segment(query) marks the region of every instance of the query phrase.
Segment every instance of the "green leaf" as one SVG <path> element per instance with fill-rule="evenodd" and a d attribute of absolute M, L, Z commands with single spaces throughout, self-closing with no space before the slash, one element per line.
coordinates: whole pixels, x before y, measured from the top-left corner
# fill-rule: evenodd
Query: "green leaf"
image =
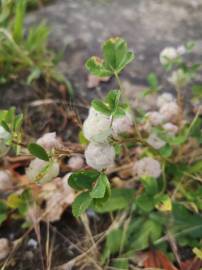
<path fill-rule="evenodd" d="M 106 102 L 110 105 L 109 106 L 112 112 L 116 112 L 117 107 L 118 107 L 121 95 L 121 91 L 119 90 L 112 90 L 107 94 L 106 98 Z"/>
<path fill-rule="evenodd" d="M 29 85 L 35 80 L 39 79 L 41 75 L 41 70 L 37 67 L 35 67 L 31 72 L 28 77 L 27 80 L 27 84 Z"/>
<path fill-rule="evenodd" d="M 192 91 L 193 95 L 197 97 L 198 98 L 202 98 L 202 85 L 193 85 L 192 87 Z"/>
<path fill-rule="evenodd" d="M 128 50 L 128 46 L 125 40 L 119 37 L 114 37 L 116 38 L 111 38 L 106 41 L 103 45 L 102 47 L 103 55 L 104 60 L 100 58 L 94 56 L 87 60 L 86 64 L 85 65 L 88 71 L 89 71 L 96 76 L 101 77 L 106 77 L 111 76 L 116 73 L 117 74 L 129 63 L 134 59 L 134 53 Z"/>
<path fill-rule="evenodd" d="M 105 103 L 99 100 L 93 100 L 91 104 L 95 110 L 100 112 L 108 116 L 110 116 L 112 112 L 111 111 Z"/>
<path fill-rule="evenodd" d="M 72 205 L 73 216 L 78 217 L 88 209 L 91 204 L 92 200 L 92 199 L 89 194 L 89 192 L 83 192 L 79 194 L 74 201 Z"/>
<path fill-rule="evenodd" d="M 193 164 L 189 165 L 188 170 L 187 168 L 187 172 L 191 173 L 189 174 L 201 173 L 202 171 L 202 160 L 198 160 L 200 161 L 197 161 Z"/>
<path fill-rule="evenodd" d="M 139 196 L 136 200 L 136 203 L 139 208 L 143 211 L 147 213 L 148 213 L 153 210 L 154 206 L 154 203 L 153 196 L 149 195 L 145 193 L 143 193 L 143 194 Z"/>
<path fill-rule="evenodd" d="M 45 161 L 49 161 L 49 157 L 45 149 L 41 146 L 38 144 L 32 143 L 28 145 L 28 149 L 31 154 L 36 157 L 40 159 Z"/>
<path fill-rule="evenodd" d="M 171 156 L 173 151 L 172 147 L 168 144 L 166 144 L 166 145 L 159 149 L 159 151 L 160 155 L 166 158 L 167 158 Z"/>
<path fill-rule="evenodd" d="M 100 173 L 98 171 L 92 170 L 88 170 L 90 171 L 80 171 L 76 172 L 71 175 L 70 176 L 68 180 L 68 184 L 74 189 L 79 191 L 80 190 L 88 189 L 91 190 L 92 188 L 92 184 L 96 181 L 99 176 Z"/>
<path fill-rule="evenodd" d="M 193 238 L 201 238 L 202 236 L 202 218 L 200 215 L 194 214 L 190 212 L 181 204 L 177 203 L 173 203 L 173 211 L 172 211 L 174 222 L 173 230 L 176 238 L 177 236 L 187 235 Z"/>
<path fill-rule="evenodd" d="M 125 40 L 119 37 L 115 37 L 107 40 L 103 45 L 102 50 L 103 48 L 104 64 L 105 66 L 114 73 L 120 73 L 120 71 L 124 69 L 124 67 L 134 59 L 134 54 L 128 50 L 128 46 Z"/>
<path fill-rule="evenodd" d="M 137 228 L 136 226 L 135 229 L 131 234 L 129 238 L 131 243 L 129 247 L 135 251 L 139 251 L 145 249 L 149 246 L 150 243 L 154 242 L 160 238 L 162 234 L 162 225 L 155 221 L 151 219 L 147 219 L 149 220 L 144 221 L 142 225 Z"/>
<path fill-rule="evenodd" d="M 107 176 L 104 174 L 100 174 L 96 182 L 95 186 L 91 192 L 90 193 L 91 198 L 103 198 L 106 192 L 107 187 L 109 186 L 109 182 Z"/>
<path fill-rule="evenodd" d="M 19 131 L 22 125 L 23 120 L 23 116 L 24 115 L 21 114 L 17 115 L 14 121 L 14 129 L 15 131 Z"/>
<path fill-rule="evenodd" d="M 104 249 L 102 256 L 102 263 L 103 263 L 112 255 L 116 254 L 120 250 L 121 246 L 124 241 L 124 234 L 123 230 L 119 229 L 116 229 L 112 231 L 108 234 L 105 244 Z"/>
<path fill-rule="evenodd" d="M 2 200 L 0 200 L 0 226 L 7 218 L 8 214 L 8 210 L 6 205 L 4 201 Z"/>
<path fill-rule="evenodd" d="M 20 42 L 22 40 L 24 33 L 24 22 L 26 7 L 26 1 L 24 0 L 18 0 L 16 6 L 16 12 L 15 19 L 14 23 L 13 36 L 16 42 Z"/>
<path fill-rule="evenodd" d="M 79 133 L 79 143 L 83 145 L 87 145 L 89 142 L 85 137 L 83 132 L 82 129 Z"/>
<path fill-rule="evenodd" d="M 112 264 L 113 268 L 117 269 L 118 270 L 128 270 L 129 268 L 129 263 L 128 258 L 117 258 L 112 260 Z"/>
<path fill-rule="evenodd" d="M 11 131 L 8 125 L 4 120 L 3 122 L 2 120 L 1 125 L 6 131 L 10 133 Z"/>
<path fill-rule="evenodd" d="M 158 191 L 158 183 L 156 179 L 155 178 L 146 176 L 147 177 L 142 177 L 141 180 L 142 184 L 143 183 L 145 190 L 145 192 L 149 195 L 155 195 Z"/>
<path fill-rule="evenodd" d="M 90 58 L 86 61 L 85 66 L 88 71 L 94 75 L 100 77 L 108 77 L 113 75 L 113 73 L 109 70 L 105 68 L 103 64 L 103 60 L 97 57 L 94 56 Z"/>
<path fill-rule="evenodd" d="M 154 90 L 158 90 L 158 80 L 155 73 L 150 73 L 147 78 L 147 80 L 151 89 Z"/>
<path fill-rule="evenodd" d="M 115 211 L 127 208 L 132 201 L 134 196 L 134 191 L 130 189 L 112 189 L 111 191 L 111 195 L 107 201 L 100 205 L 94 205 L 93 207 L 96 212 L 101 213 L 106 213 Z"/>

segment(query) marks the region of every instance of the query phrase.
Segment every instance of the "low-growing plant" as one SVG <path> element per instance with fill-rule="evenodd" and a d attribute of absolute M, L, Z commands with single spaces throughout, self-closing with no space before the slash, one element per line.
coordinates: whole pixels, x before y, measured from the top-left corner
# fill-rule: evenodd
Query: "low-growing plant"
<path fill-rule="evenodd" d="M 135 57 L 133 52 L 129 50 L 126 41 L 118 37 L 108 39 L 102 46 L 102 58 L 94 56 L 87 60 L 86 65 L 87 70 L 92 74 L 99 77 L 110 77 L 114 76 L 117 82 L 117 89 L 110 90 L 102 100 L 96 99 L 92 101 L 88 116 L 84 122 L 82 131 L 79 135 L 80 145 L 67 148 L 56 142 L 55 135 L 46 135 L 34 143 L 24 144 L 21 127 L 22 121 L 22 116 L 16 116 L 14 109 L 0 112 L 0 154 L 5 156 L 12 147 L 18 154 L 26 153 L 34 157 L 27 169 L 26 174 L 30 182 L 20 194 L 11 193 L 6 200 L 1 200 L 1 223 L 7 218 L 7 214 L 16 209 L 20 216 L 26 216 L 27 206 L 40 203 L 40 199 L 36 190 L 59 175 L 60 171 L 60 163 L 64 158 L 76 153 L 84 153 L 87 166 L 81 165 L 82 169 L 71 173 L 65 180 L 65 184 L 72 188 L 77 195 L 72 205 L 72 210 L 75 217 L 79 219 L 89 208 L 101 215 L 105 213 L 123 213 L 118 215 L 119 221 L 106 234 L 104 246 L 100 256 L 100 264 L 105 265 L 109 264 L 116 269 L 130 269 L 131 259 L 134 253 L 150 248 L 162 250 L 172 259 L 177 247 L 188 246 L 198 253 L 201 249 L 202 225 L 202 191 L 201 187 L 202 175 L 202 127 L 201 110 L 199 106 L 195 114 L 191 114 L 185 106 L 186 91 L 191 88 L 191 84 L 200 68 L 200 64 L 190 64 L 186 62 L 185 54 L 191 50 L 192 45 L 175 48 L 166 48 L 160 55 L 160 61 L 170 75 L 168 80 L 176 90 L 176 97 L 170 93 L 158 93 L 162 88 L 158 82 L 157 76 L 152 72 L 148 77 L 148 87 L 141 96 L 142 100 L 147 95 L 157 95 L 155 110 L 144 112 L 139 106 L 133 110 L 124 95 L 124 90 L 119 76 L 122 71 Z M 201 100 L 201 85 L 195 83 L 192 87 L 194 100 Z M 120 176 L 120 171 L 127 171 L 127 178 L 123 181 Z M 114 179 L 115 174 L 119 179 L 119 186 Z M 172 257 L 169 251 L 173 251 Z"/>
<path fill-rule="evenodd" d="M 49 49 L 47 45 L 49 33 L 49 28 L 43 21 L 38 25 L 30 27 L 29 29 L 25 29 L 24 21 L 27 7 L 31 2 L 26 0 L 12 1 L 14 0 L 5 1 L 1 1 L 0 8 L 0 74 L 1 72 L 0 83 L 5 83 L 11 80 L 16 80 L 19 78 L 25 78 L 27 83 L 29 84 L 42 77 L 49 83 L 56 81 L 64 83 L 67 83 L 63 75 L 57 70 L 56 65 L 59 58 L 54 52 Z"/>

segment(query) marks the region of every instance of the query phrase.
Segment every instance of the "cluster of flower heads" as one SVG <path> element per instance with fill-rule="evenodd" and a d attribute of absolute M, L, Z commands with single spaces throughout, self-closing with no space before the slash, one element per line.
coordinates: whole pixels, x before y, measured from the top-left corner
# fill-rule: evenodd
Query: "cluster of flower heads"
<path fill-rule="evenodd" d="M 187 50 L 185 46 L 180 46 L 176 48 L 172 47 L 166 47 L 160 54 L 160 63 L 165 67 L 173 64 L 177 64 L 181 63 L 182 57 L 183 55 L 187 53 Z M 189 82 L 191 78 L 190 74 L 186 72 L 185 71 L 185 70 L 181 68 L 177 68 L 179 69 L 174 70 L 168 80 L 171 84 L 177 88 L 183 87 L 187 85 Z"/>
<path fill-rule="evenodd" d="M 32 160 L 29 166 L 26 171 L 26 174 L 30 181 L 36 182 L 39 181 L 43 183 L 47 182 L 51 180 L 56 177 L 59 173 L 59 164 L 57 160 L 45 161 L 38 158 L 34 158 L 36 159 Z M 55 132 L 51 133 L 44 134 L 41 138 L 40 137 L 37 141 L 37 143 L 43 147 L 48 152 L 50 152 L 59 145 L 59 142 L 56 136 Z"/>
<path fill-rule="evenodd" d="M 176 100 L 171 93 L 165 93 L 161 95 L 160 95 L 157 100 L 157 104 L 158 110 L 156 111 L 148 112 L 145 117 L 145 122 L 142 128 L 148 132 L 150 134 L 148 138 L 147 137 L 147 142 L 154 148 L 158 150 L 159 149 L 165 145 L 167 143 L 161 139 L 152 131 L 153 127 L 155 127 L 160 126 L 169 136 L 173 136 L 177 134 L 178 130 L 178 126 L 176 124 L 177 119 L 179 112 L 179 107 Z"/>
<path fill-rule="evenodd" d="M 124 116 L 113 119 L 109 116 L 107 116 L 91 107 L 89 111 L 89 114 L 83 125 L 83 130 L 84 136 L 90 141 L 85 151 L 85 156 L 87 164 L 91 167 L 99 171 L 103 170 L 114 164 L 115 156 L 115 152 L 114 148 L 110 143 L 110 138 L 117 138 L 120 134 L 129 132 L 133 124 L 132 114 L 128 112 Z M 154 149 L 158 150 L 166 145 L 166 142 L 155 133 L 154 127 L 159 127 L 165 131 L 168 136 L 175 136 L 178 132 L 177 119 L 179 112 L 179 107 L 175 98 L 171 93 L 162 93 L 157 100 L 157 110 L 148 112 L 145 114 L 144 123 L 139 127 L 143 130 L 146 131 L 148 135 L 145 139 L 148 144 Z M 159 161 L 150 157 L 148 158 L 143 158 L 138 161 L 136 161 L 133 170 L 133 174 L 139 177 L 147 175 L 147 176 L 158 177 L 160 176 L 161 167 Z"/>
<path fill-rule="evenodd" d="M 89 144 L 86 149 L 85 154 L 86 161 L 89 166 L 99 171 L 101 171 L 106 168 L 112 166 L 114 163 L 115 155 L 115 151 L 113 146 L 109 142 L 110 137 L 117 137 L 119 134 L 127 132 L 131 129 L 133 123 L 131 114 L 128 111 L 124 116 L 113 119 L 111 116 L 107 116 L 102 113 L 97 111 L 92 107 L 91 107 L 87 118 L 84 122 L 83 127 L 83 132 L 85 137 L 89 140 Z"/>

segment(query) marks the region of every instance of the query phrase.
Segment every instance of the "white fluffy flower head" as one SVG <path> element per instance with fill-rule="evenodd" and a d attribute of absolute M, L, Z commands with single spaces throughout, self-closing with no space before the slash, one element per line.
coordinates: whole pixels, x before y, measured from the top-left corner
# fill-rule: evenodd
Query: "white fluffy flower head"
<path fill-rule="evenodd" d="M 177 52 L 179 55 L 183 55 L 186 54 L 187 50 L 185 46 L 183 45 L 181 45 L 177 47 Z"/>
<path fill-rule="evenodd" d="M 26 171 L 26 174 L 30 181 L 38 181 L 42 183 L 49 182 L 59 174 L 59 166 L 58 162 L 54 161 L 47 162 L 37 158 L 35 158 L 35 159 L 31 161 L 29 166 Z"/>
<path fill-rule="evenodd" d="M 5 130 L 1 125 L 0 127 L 0 157 L 4 155 L 8 152 L 9 148 L 10 147 L 6 145 L 6 143 L 9 139 L 11 135 L 10 134 L 10 133 Z"/>
<path fill-rule="evenodd" d="M 124 116 L 115 118 L 116 119 L 113 119 L 112 125 L 113 135 L 117 136 L 118 134 L 125 133 L 129 132 L 132 126 L 133 126 L 133 122 L 131 113 L 127 112 L 126 113 Z"/>
<path fill-rule="evenodd" d="M 166 142 L 161 139 L 154 133 L 152 133 L 147 139 L 147 143 L 153 147 L 153 148 L 158 150 L 159 149 L 163 147 L 164 145 L 165 147 Z"/>
<path fill-rule="evenodd" d="M 52 133 L 47 133 L 45 134 L 37 140 L 37 144 L 41 145 L 43 147 L 47 150 L 50 150 L 57 147 L 58 145 L 59 147 L 59 142 L 56 136 L 56 132 L 50 132 Z"/>
<path fill-rule="evenodd" d="M 175 99 L 173 95 L 169 93 L 164 93 L 158 97 L 157 102 L 157 106 L 160 108 L 164 105 L 168 103 L 176 101 L 175 100 Z"/>
<path fill-rule="evenodd" d="M 167 132 L 168 135 L 172 136 L 176 135 L 179 129 L 177 126 L 171 123 L 167 123 L 163 125 L 163 129 Z"/>
<path fill-rule="evenodd" d="M 154 112 L 148 112 L 146 115 L 147 120 L 152 126 L 156 126 L 161 125 L 164 121 L 165 119 L 163 115 L 156 111 L 152 111 Z"/>
<path fill-rule="evenodd" d="M 184 87 L 189 83 L 190 79 L 190 78 L 189 74 L 187 74 L 181 69 L 177 69 L 179 70 L 173 71 L 173 72 L 169 78 L 168 79 L 169 82 L 176 87 Z"/>
<path fill-rule="evenodd" d="M 97 111 L 93 108 L 91 107 L 87 118 L 84 122 L 83 127 L 83 131 L 84 135 L 89 141 L 93 141 L 99 143 L 106 142 L 108 138 L 112 133 L 111 122 L 111 117 L 105 115 Z"/>
<path fill-rule="evenodd" d="M 178 53 L 176 49 L 173 47 L 166 47 L 165 50 L 164 48 L 160 54 L 160 62 L 162 65 L 166 65 L 170 63 L 170 62 L 174 60 L 178 57 Z"/>
<path fill-rule="evenodd" d="M 73 170 L 78 170 L 82 168 L 84 164 L 84 161 L 82 157 L 78 155 L 74 156 L 72 156 L 68 161 L 68 166 Z"/>
<path fill-rule="evenodd" d="M 176 102 L 171 102 L 166 104 L 165 104 L 161 107 L 160 112 L 164 117 L 165 117 L 166 121 L 171 121 L 175 120 L 178 115 L 179 111 L 179 108 Z"/>
<path fill-rule="evenodd" d="M 85 156 L 87 164 L 91 167 L 99 171 L 100 171 L 107 168 L 108 167 L 112 166 L 114 163 L 115 156 L 115 152 L 114 147 L 107 143 L 105 144 L 99 144 L 91 142 L 88 146 L 85 151 Z"/>
<path fill-rule="evenodd" d="M 136 161 L 133 167 L 133 171 L 134 175 L 138 177 L 139 178 L 147 176 L 157 178 L 161 175 L 161 167 L 159 161 L 156 160 L 150 157 L 146 157 L 140 160 Z"/>

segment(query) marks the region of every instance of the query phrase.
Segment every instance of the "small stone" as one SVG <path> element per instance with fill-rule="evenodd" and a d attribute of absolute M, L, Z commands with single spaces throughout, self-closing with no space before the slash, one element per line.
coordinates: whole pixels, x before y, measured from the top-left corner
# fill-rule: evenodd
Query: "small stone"
<path fill-rule="evenodd" d="M 35 249 L 36 249 L 38 244 L 36 240 L 31 238 L 32 239 L 29 239 L 28 243 L 27 241 L 27 246 L 32 248 Z"/>

